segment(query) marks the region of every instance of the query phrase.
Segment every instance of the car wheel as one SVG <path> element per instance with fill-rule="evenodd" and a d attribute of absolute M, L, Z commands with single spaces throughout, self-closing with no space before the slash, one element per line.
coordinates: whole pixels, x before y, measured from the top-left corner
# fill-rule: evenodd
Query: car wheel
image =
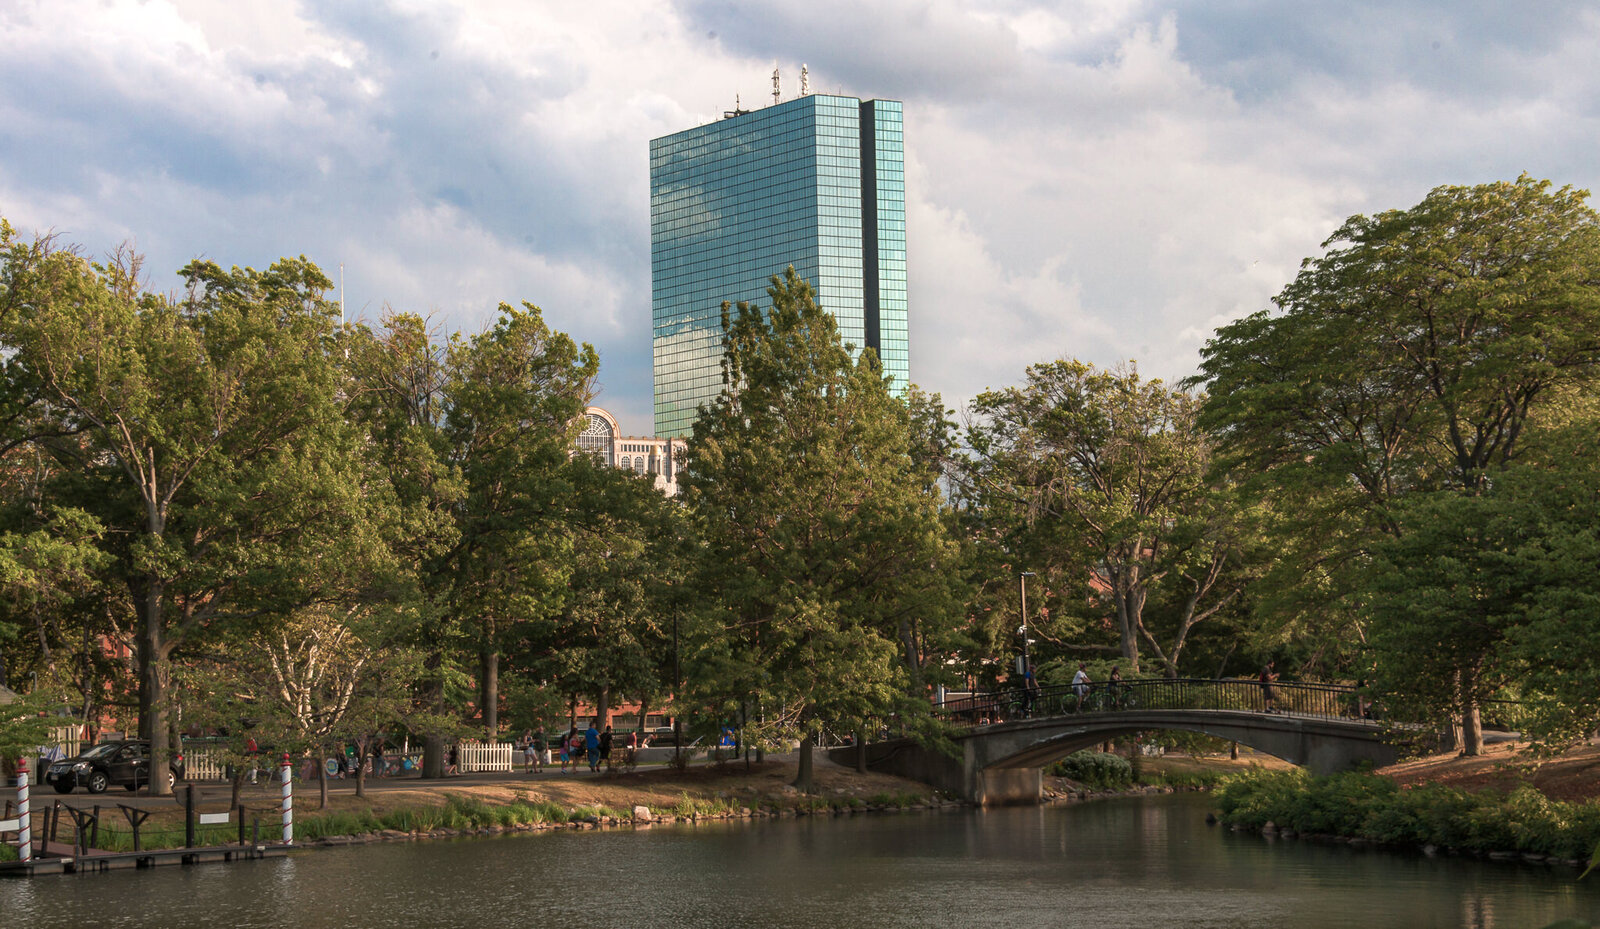
<path fill-rule="evenodd" d="M 167 773 L 167 783 L 166 785 L 169 793 L 173 791 L 175 787 L 177 779 L 175 772 L 169 769 Z"/>
<path fill-rule="evenodd" d="M 104 771 L 94 770 L 88 776 L 86 786 L 88 790 L 91 794 L 99 794 L 105 792 L 110 783 L 107 775 Z"/>
<path fill-rule="evenodd" d="M 124 785 L 126 790 L 131 793 L 136 792 L 138 788 L 137 783 L 131 782 Z"/>
<path fill-rule="evenodd" d="M 74 781 L 63 779 L 55 782 L 53 786 L 56 792 L 63 794 L 67 794 L 71 793 L 75 786 Z"/>

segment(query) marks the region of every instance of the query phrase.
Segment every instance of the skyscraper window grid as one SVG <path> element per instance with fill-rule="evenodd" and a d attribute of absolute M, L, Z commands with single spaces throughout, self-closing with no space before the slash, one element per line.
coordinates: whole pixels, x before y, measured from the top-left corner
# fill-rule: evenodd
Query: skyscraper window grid
<path fill-rule="evenodd" d="M 899 390 L 906 380 L 903 150 L 900 103 L 814 94 L 655 140 L 651 144 L 652 278 L 656 432 L 661 435 L 687 435 L 698 407 L 722 389 L 720 308 L 723 301 L 765 303 L 770 278 L 790 266 L 814 287 L 820 304 L 836 316 L 843 339 L 859 349 L 874 344 Z M 883 301 L 890 314 L 880 323 L 876 312 Z"/>

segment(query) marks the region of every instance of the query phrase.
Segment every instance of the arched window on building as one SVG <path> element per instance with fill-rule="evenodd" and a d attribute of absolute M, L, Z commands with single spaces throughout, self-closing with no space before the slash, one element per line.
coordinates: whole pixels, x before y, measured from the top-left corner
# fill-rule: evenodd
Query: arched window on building
<path fill-rule="evenodd" d="M 636 458 L 635 469 L 638 473 L 644 473 L 646 469 L 646 459 L 644 455 L 641 455 Z"/>
<path fill-rule="evenodd" d="M 594 456 L 607 465 L 613 465 L 614 433 L 610 424 L 603 416 L 589 412 L 584 429 L 577 439 L 577 445 L 579 449 Z"/>
<path fill-rule="evenodd" d="M 623 456 L 621 460 L 621 468 L 626 469 L 632 469 L 632 460 L 631 456 Z"/>

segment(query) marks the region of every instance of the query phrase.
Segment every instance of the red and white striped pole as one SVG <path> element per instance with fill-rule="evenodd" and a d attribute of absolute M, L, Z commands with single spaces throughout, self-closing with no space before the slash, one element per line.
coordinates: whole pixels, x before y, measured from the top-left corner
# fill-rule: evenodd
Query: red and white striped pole
<path fill-rule="evenodd" d="M 293 841 L 292 767 L 289 754 L 285 752 L 282 756 L 281 766 L 282 780 L 282 840 L 285 845 L 292 845 Z"/>
<path fill-rule="evenodd" d="M 31 839 L 28 768 L 30 763 L 30 759 L 24 758 L 19 762 L 17 781 L 18 811 L 18 848 L 20 861 L 25 863 L 30 861 L 32 856 Z"/>

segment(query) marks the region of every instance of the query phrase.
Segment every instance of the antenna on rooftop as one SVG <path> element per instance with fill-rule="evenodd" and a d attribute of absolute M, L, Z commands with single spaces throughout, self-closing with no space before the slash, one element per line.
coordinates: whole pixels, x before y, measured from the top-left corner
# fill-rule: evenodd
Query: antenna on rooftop
<path fill-rule="evenodd" d="M 800 92 L 801 96 L 806 96 L 810 94 L 808 70 L 807 65 L 803 63 L 801 68 L 800 85 Z"/>
<path fill-rule="evenodd" d="M 736 92 L 736 99 L 735 108 L 731 111 L 723 111 L 723 118 L 731 118 L 742 115 L 749 112 L 742 109 L 739 96 Z"/>
<path fill-rule="evenodd" d="M 772 76 L 772 93 L 774 105 L 780 103 L 780 73 L 776 64 Z"/>

